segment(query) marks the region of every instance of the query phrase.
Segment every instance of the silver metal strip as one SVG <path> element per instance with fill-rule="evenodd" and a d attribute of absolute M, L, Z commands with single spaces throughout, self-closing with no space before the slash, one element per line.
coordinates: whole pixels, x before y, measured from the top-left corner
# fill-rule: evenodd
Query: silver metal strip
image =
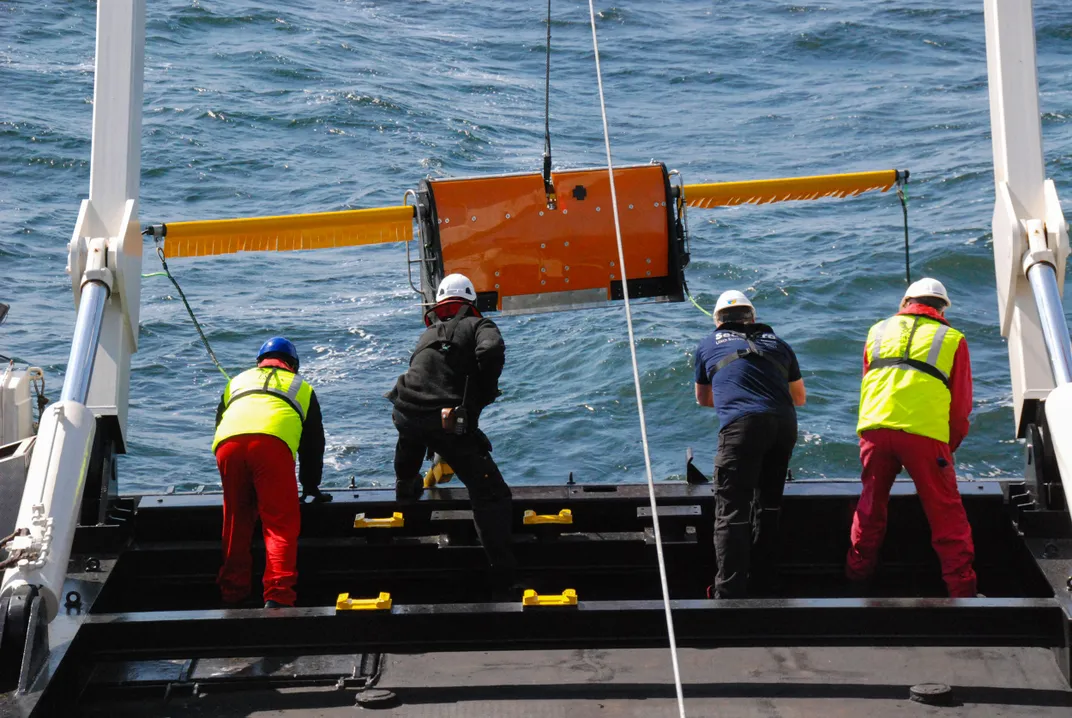
<path fill-rule="evenodd" d="M 87 399 L 89 387 L 99 342 L 104 311 L 110 292 L 106 285 L 99 281 L 89 281 L 82 289 L 75 329 L 60 400 L 77 402 L 84 405 Z"/>
<path fill-rule="evenodd" d="M 1039 262 L 1030 267 L 1027 272 L 1038 311 L 1043 335 L 1055 382 L 1058 385 L 1072 383 L 1072 346 L 1059 292 L 1054 268 L 1047 263 Z"/>
<path fill-rule="evenodd" d="M 889 318 L 880 323 L 875 333 L 875 340 L 872 344 L 869 361 L 873 363 L 875 361 L 880 357 L 881 346 L 885 339 L 885 333 L 891 321 Z"/>
<path fill-rule="evenodd" d="M 942 371 L 937 365 L 938 358 L 946 335 L 950 329 L 946 324 L 941 324 L 938 329 L 933 339 L 926 361 L 926 363 Z"/>

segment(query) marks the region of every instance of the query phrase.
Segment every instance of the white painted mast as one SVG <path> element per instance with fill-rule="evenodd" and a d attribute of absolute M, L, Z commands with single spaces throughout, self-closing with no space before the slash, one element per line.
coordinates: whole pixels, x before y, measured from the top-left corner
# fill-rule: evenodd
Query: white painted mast
<path fill-rule="evenodd" d="M 1072 504 L 1072 350 L 1061 301 L 1069 249 L 1068 228 L 1059 203 L 1054 182 L 1045 178 L 1038 93 L 1035 34 L 1032 3 L 1021 0 L 984 0 L 996 201 L 992 223 L 1000 328 L 1008 342 L 1017 436 L 1023 435 L 1027 423 L 1034 421 L 1033 412 L 1024 410 L 1037 401 L 1045 401 L 1046 416 L 1069 508 Z"/>
<path fill-rule="evenodd" d="M 140 168 L 145 0 L 106 0 L 98 3 L 96 60 L 89 198 L 82 202 L 69 248 L 68 270 L 78 314 L 61 397 L 43 413 L 15 528 L 28 530 L 9 545 L 10 553 L 21 552 L 24 558 L 4 575 L 0 595 L 28 586 L 35 587 L 44 598 L 50 621 L 58 610 L 98 421 L 117 451 L 124 452 L 131 355 L 137 350 L 142 244 L 137 217 Z"/>

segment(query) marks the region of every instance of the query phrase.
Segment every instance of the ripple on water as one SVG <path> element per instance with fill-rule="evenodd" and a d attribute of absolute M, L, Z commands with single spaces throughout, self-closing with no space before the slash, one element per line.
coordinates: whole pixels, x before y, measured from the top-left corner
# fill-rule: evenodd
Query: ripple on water
<path fill-rule="evenodd" d="M 598 22 L 612 151 L 617 164 L 659 161 L 681 170 L 687 183 L 908 167 L 913 274 L 935 273 L 955 295 L 950 319 L 968 335 L 977 379 L 972 434 L 957 455 L 960 469 L 981 477 L 1022 472 L 1020 449 L 1014 445 L 1006 348 L 997 329 L 990 235 L 993 192 L 981 9 L 847 0 L 834 8 L 813 4 L 687 2 L 603 9 Z M 542 10 L 482 0 L 415 13 L 403 3 L 335 3 L 268 8 L 246 0 L 225 4 L 164 0 L 148 5 L 140 219 L 170 221 L 396 205 L 422 178 L 539 171 L 544 144 L 544 22 Z M 810 395 L 792 465 L 796 477 L 858 475 L 855 418 L 862 344 L 869 325 L 894 311 L 904 287 L 902 209 L 892 192 L 848 199 L 690 211 L 692 261 L 686 272 L 693 297 L 710 310 L 721 290 L 740 287 L 754 298 L 759 314 L 796 348 Z M 388 245 L 322 252 L 175 260 L 171 264 L 225 367 L 234 372 L 249 365 L 261 341 L 277 332 L 296 340 L 327 417 L 326 484 L 389 485 L 394 434 L 384 393 L 403 369 L 424 324 L 406 280 L 404 248 Z M 60 382 L 74 317 L 64 249 L 88 186 L 94 10 L 93 4 L 3 4 L 0 57 L 0 227 L 0 300 L 13 304 L 0 349 L 47 367 L 51 387 Z M 643 462 L 622 307 L 530 317 L 497 317 L 508 346 L 502 398 L 482 418 L 504 472 L 514 482 L 614 481 L 643 479 Z M 120 471 L 124 491 L 218 485 L 210 446 L 215 409 L 223 384 L 166 279 L 143 280 L 139 351 L 133 358 L 128 446 Z M 634 305 L 638 356 L 656 479 L 682 475 L 686 446 L 709 474 L 718 428 L 714 413 L 694 405 L 691 352 L 713 325 L 690 304 Z M 554 7 L 550 121 L 555 169 L 606 163 L 586 6 Z M 1035 0 L 1047 168 L 1060 187 L 1072 183 L 1072 93 L 1069 25 L 1064 0 Z"/>

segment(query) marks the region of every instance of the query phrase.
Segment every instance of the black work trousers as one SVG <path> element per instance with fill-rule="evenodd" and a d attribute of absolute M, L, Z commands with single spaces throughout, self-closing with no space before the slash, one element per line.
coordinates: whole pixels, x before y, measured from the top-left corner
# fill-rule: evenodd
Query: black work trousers
<path fill-rule="evenodd" d="M 444 432 L 439 413 L 408 416 L 395 409 L 392 417 L 398 432 L 394 461 L 396 480 L 396 495 L 399 500 L 413 500 L 419 496 L 423 487 L 420 470 L 428 449 L 440 455 L 468 490 L 477 532 L 493 572 L 504 581 L 509 581 L 517 564 L 511 545 L 512 523 L 512 494 L 490 454 L 490 445 L 484 435 L 474 425 L 463 435 Z"/>
<path fill-rule="evenodd" d="M 718 567 L 713 586 L 715 598 L 743 598 L 748 596 L 750 568 L 754 588 L 770 584 L 774 576 L 777 542 L 777 530 L 788 466 L 797 437 L 797 426 L 795 412 L 744 415 L 720 430 L 715 465 L 715 514 L 714 541 Z"/>

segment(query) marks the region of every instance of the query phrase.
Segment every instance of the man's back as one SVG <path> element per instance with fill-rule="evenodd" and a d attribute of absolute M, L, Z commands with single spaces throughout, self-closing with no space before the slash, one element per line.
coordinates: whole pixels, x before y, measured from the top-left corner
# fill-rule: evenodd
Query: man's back
<path fill-rule="evenodd" d="M 465 307 L 454 317 L 446 321 L 436 321 L 421 336 L 411 357 L 409 368 L 398 380 L 389 397 L 399 410 L 411 412 L 429 413 L 460 405 L 464 399 L 471 411 L 477 411 L 493 401 L 497 394 L 498 380 L 505 361 L 505 348 L 501 334 L 493 321 L 475 314 Z"/>
<path fill-rule="evenodd" d="M 793 398 L 790 393 L 789 383 L 802 379 L 798 362 L 792 347 L 776 336 L 770 326 L 764 324 L 724 323 L 700 343 L 696 353 L 696 384 L 712 384 L 715 404 L 721 426 L 725 426 L 744 415 L 759 413 L 795 413 Z"/>
<path fill-rule="evenodd" d="M 960 332 L 950 326 L 944 316 L 936 310 L 919 304 L 912 304 L 897 314 L 873 325 L 869 331 L 864 353 L 864 375 L 861 386 L 858 432 L 879 428 L 896 429 L 936 439 L 957 446 L 967 433 L 967 417 L 971 407 L 971 371 L 966 340 Z"/>

